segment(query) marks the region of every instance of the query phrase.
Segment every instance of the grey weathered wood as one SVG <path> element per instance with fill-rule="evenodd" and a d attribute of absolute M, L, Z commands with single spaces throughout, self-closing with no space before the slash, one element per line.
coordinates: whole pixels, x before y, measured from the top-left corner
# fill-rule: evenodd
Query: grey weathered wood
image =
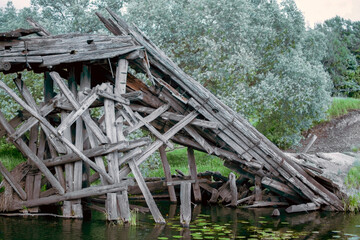
<path fill-rule="evenodd" d="M 258 202 L 262 200 L 261 182 L 261 177 L 260 177 L 256 175 L 255 178 L 255 201 Z"/>
<path fill-rule="evenodd" d="M 184 128 L 200 145 L 208 154 L 212 154 L 214 152 L 214 148 L 197 132 L 194 128 L 189 126 L 185 126 Z"/>
<path fill-rule="evenodd" d="M 263 177 L 261 181 L 261 184 L 268 188 L 269 188 L 282 196 L 283 196 L 297 203 L 300 203 L 301 201 L 301 197 L 294 191 L 285 184 L 284 184 L 273 179 L 271 179 L 267 177 Z"/>
<path fill-rule="evenodd" d="M 155 202 L 151 193 L 147 187 L 145 182 L 138 167 L 134 161 L 129 161 L 129 166 L 144 196 L 148 206 L 153 216 L 156 223 L 165 223 L 165 219 L 162 216 Z"/>
<path fill-rule="evenodd" d="M 91 187 L 77 191 L 73 192 L 66 193 L 62 195 L 54 195 L 47 197 L 26 201 L 17 201 L 11 206 L 9 210 L 12 211 L 22 209 L 25 207 L 33 207 L 38 206 L 47 205 L 63 201 L 72 200 L 93 196 L 97 196 L 105 194 L 111 192 L 116 192 L 121 191 L 127 189 L 128 185 L 132 184 L 132 181 L 126 180 L 119 183 L 113 184 L 111 185 Z"/>
<path fill-rule="evenodd" d="M 114 93 L 117 94 L 124 94 L 126 91 L 127 73 L 128 67 L 129 62 L 125 59 L 119 59 L 118 64 L 116 71 L 115 86 Z"/>
<path fill-rule="evenodd" d="M 26 200 L 27 199 L 27 195 L 20 185 L 19 184 L 14 178 L 12 175 L 5 167 L 0 160 L 0 172 L 6 180 L 19 196 L 22 200 Z"/>
<path fill-rule="evenodd" d="M 117 194 L 117 202 L 119 210 L 119 216 L 122 221 L 122 222 L 126 223 L 129 222 L 131 217 L 129 203 L 128 199 L 128 195 L 127 191 L 121 191 L 121 192 Z"/>
<path fill-rule="evenodd" d="M 27 21 L 32 27 L 40 29 L 41 31 L 36 34 L 40 34 L 42 36 L 50 36 L 50 33 L 38 23 L 31 18 L 28 18 L 26 19 Z"/>
<path fill-rule="evenodd" d="M 154 109 L 149 115 L 142 119 L 145 121 L 139 121 L 136 125 L 129 127 L 124 130 L 124 135 L 126 136 L 132 132 L 140 128 L 145 125 L 146 121 L 148 123 L 153 121 L 154 120 L 167 110 L 170 107 L 169 104 L 165 104 L 163 105 L 157 109 Z"/>
<path fill-rule="evenodd" d="M 195 182 L 192 186 L 193 186 L 194 201 L 197 202 L 201 202 L 202 198 L 201 197 L 201 193 L 198 181 L 197 174 L 197 170 L 195 158 L 194 151 L 192 148 L 187 148 L 188 163 L 189 169 L 190 174 L 192 179 L 196 181 Z"/>
<path fill-rule="evenodd" d="M 106 212 L 106 216 L 108 221 L 116 221 L 119 219 L 117 203 L 117 194 L 115 193 L 107 193 L 106 205 L 105 206 Z"/>
<path fill-rule="evenodd" d="M 159 149 L 159 151 L 162 163 L 163 169 L 165 174 L 165 178 L 167 182 L 171 182 L 172 180 L 171 172 L 169 163 L 168 162 L 165 149 L 167 148 L 163 146 L 162 145 Z M 171 202 L 177 202 L 176 194 L 175 191 L 174 186 L 168 186 L 168 190 Z"/>
<path fill-rule="evenodd" d="M 22 139 L 17 139 L 14 143 L 21 152 L 25 154 L 39 169 L 42 172 L 52 185 L 59 193 L 60 194 L 64 194 L 64 190 L 60 184 L 50 171 L 44 164 L 29 148 L 24 142 Z M 14 130 L 7 121 L 1 111 L 0 114 L 0 123 L 8 133 L 9 134 L 13 134 Z M 0 83 L 1 85 L 1 80 Z"/>
<path fill-rule="evenodd" d="M 302 153 L 307 153 L 308 151 L 314 143 L 316 141 L 317 137 L 316 135 L 312 135 L 312 136 L 309 142 L 303 150 Z"/>
<path fill-rule="evenodd" d="M 237 206 L 237 199 L 238 193 L 236 183 L 236 178 L 235 174 L 231 172 L 229 175 L 229 179 L 231 195 L 231 201 L 230 206 L 235 207 Z"/>
<path fill-rule="evenodd" d="M 171 138 L 184 127 L 190 123 L 193 119 L 195 119 L 198 114 L 195 110 L 186 116 L 180 121 L 176 124 L 164 134 L 163 135 L 165 139 L 169 139 Z M 161 140 L 156 140 L 156 141 L 146 148 L 136 161 L 136 164 L 140 165 L 145 160 L 160 147 L 164 144 Z M 130 169 L 125 167 L 120 171 L 120 177 L 125 177 L 130 173 Z"/>
<path fill-rule="evenodd" d="M 174 147 L 173 144 L 163 137 L 163 135 L 159 132 L 139 114 L 137 113 L 135 113 L 135 115 L 139 121 L 143 123 L 152 134 L 153 134 L 171 149 L 175 148 Z"/>
<path fill-rule="evenodd" d="M 312 211 L 320 209 L 320 206 L 319 206 L 314 203 L 306 203 L 308 204 L 293 205 L 285 209 L 286 212 L 288 213 L 305 212 Z"/>
<path fill-rule="evenodd" d="M 242 206 L 242 208 L 257 208 L 268 207 L 272 206 L 270 207 L 283 206 L 287 206 L 290 204 L 287 202 L 273 202 L 259 201 L 255 201 L 252 205 Z"/>
<path fill-rule="evenodd" d="M 180 223 L 185 227 L 189 227 L 191 219 L 191 183 L 186 182 L 182 182 L 180 188 L 180 203 L 181 201 L 180 209 Z"/>
<path fill-rule="evenodd" d="M 255 195 L 251 195 L 251 196 L 246 197 L 237 201 L 237 205 L 241 204 L 242 203 L 252 201 L 255 197 Z"/>
<path fill-rule="evenodd" d="M 61 77 L 60 76 L 57 72 L 51 72 L 50 75 L 57 84 L 66 97 L 76 110 L 80 109 L 82 107 L 81 106 L 74 95 L 71 92 L 65 84 Z M 84 112 L 84 114 L 80 117 L 82 117 L 87 127 L 87 131 L 92 131 L 101 143 L 107 143 L 108 141 L 107 137 L 104 134 L 95 122 L 93 121 L 88 112 Z"/>
<path fill-rule="evenodd" d="M 190 124 L 194 126 L 195 126 L 212 129 L 217 129 L 219 125 L 217 122 L 212 122 L 204 120 L 198 119 L 194 119 Z M 168 119 L 176 121 L 178 121 L 182 120 L 184 116 L 182 115 L 170 112 L 164 112 L 162 113 L 161 113 L 160 117 L 164 119 Z M 130 104 L 130 106 L 134 111 L 141 112 L 149 114 L 153 113 L 156 109 L 148 107 L 146 107 L 134 104 Z"/>

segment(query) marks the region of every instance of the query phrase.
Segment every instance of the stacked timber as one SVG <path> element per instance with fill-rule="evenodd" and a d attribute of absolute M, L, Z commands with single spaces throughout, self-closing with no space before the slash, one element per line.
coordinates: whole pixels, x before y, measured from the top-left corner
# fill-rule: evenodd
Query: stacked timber
<path fill-rule="evenodd" d="M 161 223 L 165 221 L 156 205 L 150 187 L 143 178 L 140 167 L 156 151 L 160 152 L 162 166 L 165 173 L 165 187 L 172 202 L 178 201 L 175 190 L 182 186 L 186 202 L 189 198 L 189 185 L 195 202 L 203 201 L 202 190 L 209 192 L 211 201 L 216 202 L 220 197 L 235 207 L 241 202 L 260 206 L 280 205 L 268 201 L 264 203 L 264 190 L 269 191 L 289 204 L 310 204 L 311 208 L 319 208 L 325 206 L 337 211 L 343 211 L 342 199 L 332 187 L 312 174 L 303 166 L 281 151 L 240 116 L 224 104 L 201 85 L 185 73 L 135 26 L 130 26 L 108 8 L 111 19 L 97 14 L 106 27 L 114 36 L 84 34 L 72 34 L 52 36 L 40 25 L 29 19 L 34 29 L 13 31 L 8 33 L 0 33 L 0 72 L 5 74 L 18 73 L 14 80 L 17 91 L 0 80 L 0 87 L 17 103 L 20 111 L 9 120 L 0 111 L 0 136 L 4 136 L 20 150 L 27 160 L 25 168 L 30 170 L 18 177 L 0 164 L 0 171 L 4 178 L 4 185 L 18 196 L 2 210 L 7 211 L 19 210 L 25 207 L 37 212 L 42 205 L 63 202 L 63 216 L 82 218 L 82 210 L 93 197 L 106 194 L 105 209 L 109 220 L 129 221 L 128 186 L 132 185 L 127 175 L 132 174 L 156 222 Z M 198 178 L 194 149 L 222 158 L 225 165 L 236 172 L 240 178 L 232 174 L 221 187 L 215 188 Z M 165 149 L 174 149 L 174 143 L 187 147 L 187 160 L 190 176 L 175 177 L 171 175 L 171 167 L 167 159 Z M 20 72 L 28 69 L 43 74 L 44 93 L 42 102 L 36 102 L 24 82 Z M 148 132 L 151 138 L 139 138 L 139 130 Z M 254 185 L 254 197 L 247 189 Z M 186 225 L 187 214 L 183 218 Z"/>

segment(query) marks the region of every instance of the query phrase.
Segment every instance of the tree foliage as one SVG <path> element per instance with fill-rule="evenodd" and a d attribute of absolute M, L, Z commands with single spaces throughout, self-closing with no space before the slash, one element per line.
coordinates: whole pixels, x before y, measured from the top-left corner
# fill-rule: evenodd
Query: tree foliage
<path fill-rule="evenodd" d="M 331 19 L 313 29 L 306 29 L 302 13 L 297 8 L 294 0 L 283 0 L 280 4 L 276 1 L 270 0 L 134 0 L 64 0 L 60 1 L 42 0 L 32 0 L 30 8 L 16 10 L 10 2 L 6 8 L 0 9 L 0 20 L 4 23 L 0 27 L 0 32 L 26 26 L 25 17 L 30 16 L 39 22 L 53 34 L 71 32 L 100 32 L 105 31 L 102 25 L 95 15 L 95 11 L 104 12 L 105 6 L 110 8 L 138 26 L 143 31 L 188 73 L 219 97 L 227 104 L 250 120 L 260 131 L 280 146 L 287 147 L 299 141 L 301 131 L 310 127 L 314 121 L 322 119 L 329 104 L 331 91 L 335 94 L 346 89 L 360 89 L 359 65 L 360 57 L 360 24 L 339 18 Z M 356 95 L 356 91 L 346 93 Z"/>

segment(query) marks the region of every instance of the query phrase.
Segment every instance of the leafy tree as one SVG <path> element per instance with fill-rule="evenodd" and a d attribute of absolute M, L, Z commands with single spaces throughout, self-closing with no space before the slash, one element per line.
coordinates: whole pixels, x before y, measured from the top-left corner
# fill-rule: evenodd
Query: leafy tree
<path fill-rule="evenodd" d="M 331 83 L 320 61 L 325 53 L 324 34 L 313 31 L 306 31 L 302 14 L 296 7 L 294 1 L 290 0 L 283 1 L 280 6 L 276 1 L 224 0 L 197 0 L 145 1 L 133 0 L 127 4 L 127 12 L 125 17 L 134 22 L 143 30 L 187 71 L 226 103 L 241 113 L 257 126 L 264 134 L 279 145 L 285 147 L 298 142 L 301 130 L 309 128 L 313 121 L 323 118 L 329 102 Z M 313 54 L 310 50 L 316 50 L 318 54 Z"/>

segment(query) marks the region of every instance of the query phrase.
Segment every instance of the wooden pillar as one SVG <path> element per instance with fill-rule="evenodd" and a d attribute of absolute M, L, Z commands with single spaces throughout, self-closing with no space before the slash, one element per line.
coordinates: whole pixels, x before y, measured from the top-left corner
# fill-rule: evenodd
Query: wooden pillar
<path fill-rule="evenodd" d="M 235 174 L 231 172 L 229 175 L 229 180 L 231 196 L 231 201 L 230 206 L 235 207 L 237 206 L 237 195 L 238 195 L 236 182 L 236 178 Z"/>
<path fill-rule="evenodd" d="M 196 165 L 194 152 L 193 148 L 189 148 L 188 146 L 187 150 L 188 158 L 189 172 L 190 170 L 191 179 L 195 180 L 195 182 L 193 185 L 194 201 L 197 202 L 201 202 L 201 194 L 200 187 L 198 181 L 197 174 L 197 170 Z"/>
<path fill-rule="evenodd" d="M 180 223 L 185 227 L 189 227 L 189 226 L 191 219 L 191 183 L 185 181 L 181 183 L 180 190 L 180 198 L 181 202 L 180 209 Z"/>
<path fill-rule="evenodd" d="M 255 178 L 255 202 L 263 200 L 262 199 L 261 184 L 261 177 L 256 175 Z"/>
<path fill-rule="evenodd" d="M 162 165 L 164 170 L 165 176 L 167 182 L 172 182 L 171 172 L 170 169 L 170 165 L 169 165 L 165 149 L 167 148 L 163 145 L 159 148 L 160 158 L 161 156 Z M 169 185 L 168 187 L 169 197 L 170 195 L 170 200 L 172 203 L 176 203 L 177 201 L 175 190 L 173 185 Z"/>
<path fill-rule="evenodd" d="M 118 205 L 120 218 L 123 223 L 125 223 L 129 222 L 131 217 L 129 204 L 128 197 L 128 193 L 127 191 L 123 191 L 117 194 L 117 203 Z"/>

